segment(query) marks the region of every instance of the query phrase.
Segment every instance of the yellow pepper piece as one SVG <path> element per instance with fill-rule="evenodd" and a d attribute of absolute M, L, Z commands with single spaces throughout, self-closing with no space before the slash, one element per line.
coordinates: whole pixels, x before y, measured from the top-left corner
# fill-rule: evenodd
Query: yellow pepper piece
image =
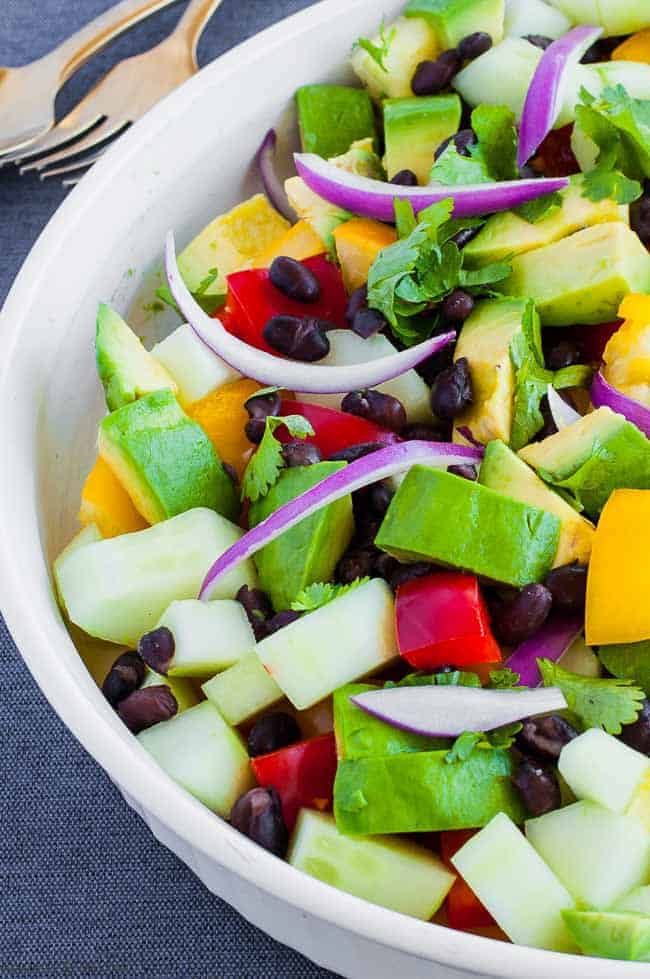
<path fill-rule="evenodd" d="M 393 228 L 372 219 L 355 218 L 340 225 L 333 231 L 338 259 L 340 263 L 343 277 L 347 289 L 349 294 L 366 283 L 370 267 L 381 250 L 394 243 L 396 239 L 396 233 Z"/>
<path fill-rule="evenodd" d="M 589 646 L 603 644 L 632 643 L 650 639 L 650 565 L 648 561 L 650 550 L 650 490 L 619 489 L 613 492 L 602 513 L 594 537 L 588 575 L 586 613 L 586 642 Z"/>
<path fill-rule="evenodd" d="M 300 261 L 322 253 L 324 249 L 324 242 L 307 221 L 301 220 L 291 227 L 286 233 L 273 242 L 254 259 L 251 268 L 268 268 L 274 259 L 280 255 L 290 257 Z"/>
<path fill-rule="evenodd" d="M 645 322 L 650 322 L 650 295 L 631 293 L 624 298 L 621 303 L 618 310 L 618 316 L 623 319 L 630 320 L 641 320 Z"/>
<path fill-rule="evenodd" d="M 102 458 L 98 457 L 86 480 L 82 490 L 79 520 L 84 525 L 95 523 L 104 538 L 112 537 L 146 528 L 149 524 L 137 511 L 130 497 L 108 465 Z"/>
<path fill-rule="evenodd" d="M 619 315 L 624 317 L 624 322 L 608 342 L 603 355 L 604 364 L 603 373 L 608 382 L 627 396 L 650 407 L 650 296 L 632 294 L 626 297 L 619 308 Z"/>
<path fill-rule="evenodd" d="M 650 63 L 650 28 L 639 31 L 628 38 L 615 48 L 611 55 L 611 60 L 619 60 Z"/>
<path fill-rule="evenodd" d="M 255 381 L 248 379 L 242 379 L 222 386 L 186 408 L 186 413 L 198 423 L 205 431 L 222 461 L 234 467 L 238 475 L 242 474 L 254 448 L 246 437 L 244 429 L 249 417 L 243 405 L 261 386 Z"/>

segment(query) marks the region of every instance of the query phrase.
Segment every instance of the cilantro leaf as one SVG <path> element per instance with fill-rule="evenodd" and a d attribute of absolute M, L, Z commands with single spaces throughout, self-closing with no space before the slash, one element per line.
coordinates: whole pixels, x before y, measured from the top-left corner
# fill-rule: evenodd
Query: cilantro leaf
<path fill-rule="evenodd" d="M 576 138 L 586 144 L 585 157 L 591 148 L 596 152 L 595 165 L 586 175 L 582 195 L 596 201 L 609 197 L 622 204 L 636 200 L 642 193 L 642 181 L 650 176 L 650 99 L 633 99 L 621 84 L 606 87 L 597 98 L 583 88 L 580 93 L 581 103 L 576 108 Z"/>
<path fill-rule="evenodd" d="M 353 50 L 357 48 L 361 48 L 375 61 L 382 71 L 387 72 L 385 62 L 385 58 L 389 55 L 390 46 L 396 34 L 396 28 L 392 29 L 391 33 L 387 36 L 385 22 L 382 20 L 379 31 L 379 35 L 380 45 L 375 44 L 371 39 L 362 37 L 357 40 L 353 46 Z"/>
<path fill-rule="evenodd" d="M 450 764 L 466 761 L 482 739 L 483 735 L 479 732 L 466 731 L 456 738 L 452 747 L 449 752 L 445 755 L 445 763 Z"/>
<path fill-rule="evenodd" d="M 415 229 L 417 225 L 417 221 L 411 201 L 403 199 L 397 198 L 394 201 L 395 220 L 397 233 L 399 239 L 407 238 Z"/>
<path fill-rule="evenodd" d="M 327 604 L 333 600 L 353 590 L 369 581 L 369 577 L 361 577 L 345 585 L 319 582 L 312 584 L 301 590 L 290 606 L 293 611 L 311 612 Z"/>
<path fill-rule="evenodd" d="M 211 315 L 223 306 L 226 301 L 226 293 L 206 294 L 211 285 L 217 280 L 219 273 L 217 268 L 212 268 L 200 283 L 192 295 L 197 303 L 207 315 Z M 156 296 L 164 303 L 172 308 L 181 316 L 182 314 L 178 307 L 168 286 L 163 286 L 156 289 Z"/>
<path fill-rule="evenodd" d="M 494 689 L 511 689 L 519 686 L 520 676 L 521 675 L 507 667 L 501 669 L 492 671 L 489 673 L 490 687 Z"/>
<path fill-rule="evenodd" d="M 553 373 L 545 369 L 541 344 L 541 333 L 540 320 L 532 300 L 528 300 L 522 321 L 522 329 L 513 338 L 510 345 L 510 356 L 516 372 L 514 406 L 510 445 L 515 452 L 527 445 L 538 431 L 543 427 L 544 421 L 540 408 L 541 399 L 546 393 L 548 384 L 553 381 Z"/>
<path fill-rule="evenodd" d="M 409 674 L 397 682 L 388 681 L 384 687 L 423 686 L 456 686 L 481 687 L 481 681 L 477 674 L 466 671 L 454 670 L 449 672 L 430 674 L 420 672 Z"/>
<path fill-rule="evenodd" d="M 302 415 L 292 415 L 284 417 L 267 416 L 265 431 L 257 450 L 248 463 L 242 481 L 242 499 L 249 499 L 252 503 L 265 495 L 278 479 L 281 470 L 285 465 L 282 453 L 283 444 L 274 435 L 275 430 L 281 426 L 285 426 L 294 438 L 305 438 L 315 433 L 311 425 Z"/>
<path fill-rule="evenodd" d="M 645 697 L 644 690 L 632 685 L 630 680 L 617 678 L 605 679 L 581 676 L 565 670 L 548 659 L 538 659 L 538 664 L 544 685 L 558 687 L 564 695 L 569 709 L 586 728 L 601 728 L 613 735 L 621 734 L 622 725 L 634 723 L 637 719 Z"/>
<path fill-rule="evenodd" d="M 452 141 L 435 162 L 430 172 L 430 182 L 449 186 L 470 185 L 492 182 L 479 147 L 475 145 L 467 147 L 469 155 L 461 155 Z"/>
<path fill-rule="evenodd" d="M 493 181 L 517 179 L 519 175 L 516 162 L 517 146 L 517 136 L 514 113 L 506 106 L 482 104 L 474 109 L 471 116 L 472 128 L 475 132 L 487 172 Z"/>
<path fill-rule="evenodd" d="M 521 731 L 523 724 L 516 722 L 486 733 L 466 731 L 457 737 L 451 749 L 445 756 L 445 762 L 449 764 L 466 761 L 475 749 L 483 750 L 490 749 L 507 749 L 511 747 L 517 734 Z"/>
<path fill-rule="evenodd" d="M 560 192 L 552 192 L 532 200 L 513 208 L 513 212 L 521 218 L 529 223 L 534 224 L 545 218 L 549 217 L 561 207 L 562 199 Z"/>
<path fill-rule="evenodd" d="M 636 200 L 641 196 L 642 190 L 641 183 L 627 177 L 620 171 L 616 169 L 610 169 L 605 165 L 599 166 L 586 174 L 583 185 L 583 195 L 596 202 L 608 198 L 613 200 L 620 204 L 627 204 Z"/>

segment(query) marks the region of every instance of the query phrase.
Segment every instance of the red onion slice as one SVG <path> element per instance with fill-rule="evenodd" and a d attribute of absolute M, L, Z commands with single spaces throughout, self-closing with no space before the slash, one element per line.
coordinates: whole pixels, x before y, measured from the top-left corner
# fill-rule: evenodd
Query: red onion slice
<path fill-rule="evenodd" d="M 579 420 L 582 416 L 574 409 L 564 401 L 552 384 L 548 384 L 547 389 L 547 396 L 550 412 L 558 431 Z"/>
<path fill-rule="evenodd" d="M 218 319 L 209 317 L 200 307 L 185 285 L 178 269 L 173 232 L 168 232 L 165 254 L 166 272 L 170 290 L 182 314 L 201 341 L 231 367 L 243 375 L 267 385 L 308 393 L 328 394 L 343 393 L 375 387 L 399 376 L 442 349 L 456 338 L 456 332 L 452 331 L 429 339 L 415 346 L 379 359 L 360 364 L 341 366 L 324 366 L 285 359 L 254 348 L 226 331 Z"/>
<path fill-rule="evenodd" d="M 200 599 L 208 599 L 216 581 L 240 563 L 253 555 L 286 531 L 324 506 L 368 485 L 404 471 L 416 464 L 446 469 L 449 465 L 478 464 L 482 460 L 483 452 L 474 448 L 450 444 L 414 440 L 390 445 L 350 463 L 342 469 L 324 479 L 309 490 L 285 504 L 248 532 L 218 558 L 208 572 L 201 588 Z"/>
<path fill-rule="evenodd" d="M 434 203 L 450 198 L 454 200 L 454 217 L 466 217 L 507 210 L 551 192 L 564 189 L 568 184 L 567 178 L 532 179 L 472 185 L 450 186 L 435 184 L 424 187 L 408 187 L 382 182 L 350 173 L 313 154 L 294 154 L 297 172 L 312 191 L 329 202 L 354 213 L 389 223 L 394 223 L 394 202 L 396 198 L 410 201 L 416 213 Z"/>
<path fill-rule="evenodd" d="M 275 151 L 277 140 L 277 135 L 274 129 L 270 129 L 266 134 L 256 154 L 255 159 L 266 194 L 270 202 L 276 210 L 291 222 L 295 222 L 295 214 L 290 205 L 284 189 L 283 183 L 278 176 L 275 167 Z"/>
<path fill-rule="evenodd" d="M 604 377 L 601 371 L 594 376 L 591 389 L 591 399 L 594 407 L 608 407 L 613 411 L 622 415 L 640 429 L 650 439 L 650 409 L 641 403 L 627 396 L 612 386 Z"/>
<path fill-rule="evenodd" d="M 567 616 L 553 615 L 534 636 L 520 644 L 504 665 L 520 675 L 520 686 L 535 687 L 542 681 L 537 663 L 537 659 L 544 658 L 556 662 L 560 659 L 584 629 L 584 620 L 582 616 Z"/>
<path fill-rule="evenodd" d="M 602 27 L 578 26 L 550 45 L 544 52 L 537 66 L 527 92 L 519 128 L 517 163 L 522 168 L 536 151 L 557 120 L 562 107 L 569 72 L 595 40 L 602 34 Z"/>
<path fill-rule="evenodd" d="M 566 708 L 566 700 L 560 689 L 551 687 L 525 691 L 493 690 L 460 686 L 416 686 L 386 688 L 366 692 L 350 697 L 351 702 L 369 714 L 397 728 L 432 737 L 456 737 L 466 731 L 489 731 L 534 715 Z"/>

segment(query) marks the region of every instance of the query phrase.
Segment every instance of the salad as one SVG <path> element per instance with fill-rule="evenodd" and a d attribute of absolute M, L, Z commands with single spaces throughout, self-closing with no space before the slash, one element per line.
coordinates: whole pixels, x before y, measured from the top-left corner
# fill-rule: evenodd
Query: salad
<path fill-rule="evenodd" d="M 95 642 L 103 694 L 125 725 L 168 774 L 212 811 L 280 859 L 344 891 L 417 918 L 544 949 L 650 962 L 650 108 L 650 11 L 647 0 L 410 0 L 401 16 L 354 43 L 350 60 L 358 85 L 304 85 L 295 100 L 301 145 L 286 183 L 275 172 L 275 131 L 264 136 L 256 161 L 265 190 L 215 218 L 178 254 L 172 232 L 165 243 L 165 280 L 148 310 L 175 309 L 180 325 L 149 351 L 115 308 L 99 305 L 95 356 L 108 412 L 99 424 L 98 455 L 81 491 L 80 531 L 56 559 L 53 576 L 67 619 Z"/>

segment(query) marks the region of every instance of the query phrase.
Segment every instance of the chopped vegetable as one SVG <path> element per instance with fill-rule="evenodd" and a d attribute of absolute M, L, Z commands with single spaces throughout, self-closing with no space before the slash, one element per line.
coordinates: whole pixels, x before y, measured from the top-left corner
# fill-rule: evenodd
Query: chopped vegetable
<path fill-rule="evenodd" d="M 337 761 L 334 734 L 324 734 L 251 759 L 252 768 L 259 784 L 264 787 L 273 787 L 277 791 L 281 801 L 284 820 L 288 830 L 292 831 L 301 808 L 310 808 L 322 811 L 331 807 Z"/>
<path fill-rule="evenodd" d="M 390 444 L 400 440 L 394 433 L 366 419 L 328 407 L 300 400 L 282 399 L 281 415 L 300 415 L 308 421 L 314 432 L 307 434 L 306 441 L 318 448 L 323 458 L 327 459 L 351 446 L 368 443 Z M 289 441 L 288 430 L 279 429 L 277 436 L 280 441 Z"/>
<path fill-rule="evenodd" d="M 558 661 L 570 647 L 583 628 L 582 616 L 568 616 L 552 615 L 535 635 L 521 643 L 506 662 L 507 669 L 518 676 L 517 685 L 528 687 L 536 687 L 541 681 L 538 660 L 543 657 L 548 661 Z"/>
<path fill-rule="evenodd" d="M 650 408 L 620 392 L 607 382 L 601 370 L 594 377 L 591 389 L 591 400 L 596 408 L 604 406 L 619 414 L 623 415 L 646 435 L 650 439 Z"/>
<path fill-rule="evenodd" d="M 518 176 L 516 161 L 516 134 L 514 113 L 506 106 L 479 105 L 471 113 L 471 125 L 477 141 L 467 145 L 467 155 L 461 155 L 452 140 L 433 166 L 429 181 L 450 185 L 460 185 L 490 183 L 494 181 L 515 180 Z"/>
<path fill-rule="evenodd" d="M 294 219 L 294 213 L 288 202 L 284 187 L 275 169 L 275 152 L 277 140 L 277 135 L 275 129 L 270 129 L 266 134 L 256 154 L 256 162 L 265 191 L 270 202 L 277 211 L 290 221 Z M 210 309 L 205 311 L 209 313 Z"/>
<path fill-rule="evenodd" d="M 324 605 L 369 581 L 369 577 L 362 577 L 344 585 L 327 582 L 316 582 L 302 590 L 291 604 L 291 609 L 295 611 L 308 612 L 314 611 Z"/>

